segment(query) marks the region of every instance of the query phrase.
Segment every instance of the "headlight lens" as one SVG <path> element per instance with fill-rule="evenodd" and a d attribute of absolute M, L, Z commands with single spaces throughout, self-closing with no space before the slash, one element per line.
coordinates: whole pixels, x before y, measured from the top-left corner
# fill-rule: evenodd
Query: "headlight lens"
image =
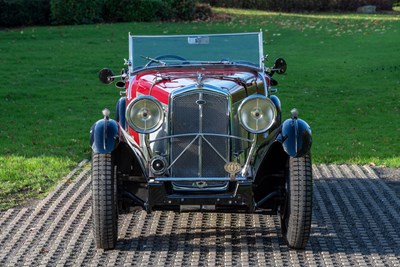
<path fill-rule="evenodd" d="M 158 100 L 151 96 L 140 96 L 130 102 L 126 110 L 126 120 L 131 128 L 140 133 L 150 133 L 155 131 L 162 125 L 164 118 L 164 114 L 163 109 L 161 104 Z"/>
<path fill-rule="evenodd" d="M 248 131 L 252 133 L 262 133 L 268 130 L 272 125 L 276 117 L 277 113 L 275 106 L 272 101 L 268 98 L 262 95 L 251 95 L 243 100 L 239 107 L 238 111 L 240 124 Z"/>

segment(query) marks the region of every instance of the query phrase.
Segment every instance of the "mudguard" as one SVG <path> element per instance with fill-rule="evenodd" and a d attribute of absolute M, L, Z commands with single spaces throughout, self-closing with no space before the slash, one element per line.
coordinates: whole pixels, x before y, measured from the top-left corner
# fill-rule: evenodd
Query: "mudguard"
<path fill-rule="evenodd" d="M 93 151 L 103 154 L 111 153 L 116 147 L 118 143 L 119 139 L 119 127 L 117 122 L 111 119 L 104 118 L 98 121 L 91 127 L 90 134 L 90 143 L 92 147 Z"/>
<path fill-rule="evenodd" d="M 282 112 L 281 108 L 281 104 L 280 100 L 277 96 L 273 95 L 270 98 L 270 99 L 274 104 L 276 108 L 277 112 L 277 117 L 276 117 L 274 125 L 273 124 L 272 128 L 279 127 L 280 124 L 281 126 L 281 112 Z"/>
<path fill-rule="evenodd" d="M 281 142 L 284 150 L 289 156 L 294 157 L 299 157 L 303 156 L 309 152 L 311 148 L 312 140 L 312 135 L 310 126 L 303 120 L 298 118 L 293 118 L 283 121 L 281 133 L 278 137 L 277 140 Z"/>
<path fill-rule="evenodd" d="M 281 112 L 281 104 L 280 100 L 277 96 L 273 95 L 270 98 L 271 100 L 274 104 L 277 110 L 278 114 L 282 113 Z"/>
<path fill-rule="evenodd" d="M 126 105 L 126 97 L 121 97 L 118 101 L 116 105 L 116 113 L 115 118 L 118 123 L 119 121 L 120 126 L 124 129 L 126 129 L 126 121 L 125 117 Z"/>

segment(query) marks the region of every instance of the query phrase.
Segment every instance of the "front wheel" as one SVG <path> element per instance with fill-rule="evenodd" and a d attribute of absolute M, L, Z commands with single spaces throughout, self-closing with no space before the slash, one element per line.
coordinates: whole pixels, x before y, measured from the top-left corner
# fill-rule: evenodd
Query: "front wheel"
<path fill-rule="evenodd" d="M 289 247 L 296 249 L 304 249 L 308 241 L 310 235 L 312 215 L 313 183 L 312 174 L 311 155 L 306 155 L 302 157 L 296 158 L 290 157 L 286 177 L 286 196 L 281 207 L 281 226 L 283 238 Z"/>
<path fill-rule="evenodd" d="M 106 249 L 114 249 L 117 239 L 118 226 L 117 215 L 117 209 L 116 180 L 114 176 L 114 166 L 111 154 L 102 154 L 93 152 L 92 157 L 92 212 L 94 235 L 97 248 Z"/>

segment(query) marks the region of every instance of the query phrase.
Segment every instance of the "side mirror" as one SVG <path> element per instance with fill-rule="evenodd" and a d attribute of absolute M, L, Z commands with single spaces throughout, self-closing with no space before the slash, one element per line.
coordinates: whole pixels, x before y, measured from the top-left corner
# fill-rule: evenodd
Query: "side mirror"
<path fill-rule="evenodd" d="M 285 73 L 287 69 L 287 65 L 286 61 L 283 58 L 279 58 L 275 60 L 274 65 L 272 68 L 272 70 L 278 74 L 283 74 Z"/>
<path fill-rule="evenodd" d="M 109 84 L 113 82 L 114 80 L 114 74 L 112 70 L 107 68 L 103 68 L 99 73 L 99 78 L 102 83 Z"/>

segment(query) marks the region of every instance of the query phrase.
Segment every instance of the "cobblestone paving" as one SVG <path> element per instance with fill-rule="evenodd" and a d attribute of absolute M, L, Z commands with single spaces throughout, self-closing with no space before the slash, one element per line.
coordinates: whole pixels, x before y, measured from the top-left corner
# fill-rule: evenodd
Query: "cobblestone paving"
<path fill-rule="evenodd" d="M 120 216 L 119 220 L 120 232 L 116 249 L 111 251 L 95 250 L 91 227 L 90 164 L 82 161 L 51 194 L 34 207 L 8 210 L 0 213 L 0 266 L 124 266 L 334 266 L 400 266 L 400 199 L 395 193 L 371 168 L 352 165 L 323 165 L 313 166 L 314 178 L 314 208 L 311 239 L 304 251 L 289 250 L 280 238 L 279 217 L 255 214 L 191 213 L 157 212 L 147 215 L 144 211 Z"/>

